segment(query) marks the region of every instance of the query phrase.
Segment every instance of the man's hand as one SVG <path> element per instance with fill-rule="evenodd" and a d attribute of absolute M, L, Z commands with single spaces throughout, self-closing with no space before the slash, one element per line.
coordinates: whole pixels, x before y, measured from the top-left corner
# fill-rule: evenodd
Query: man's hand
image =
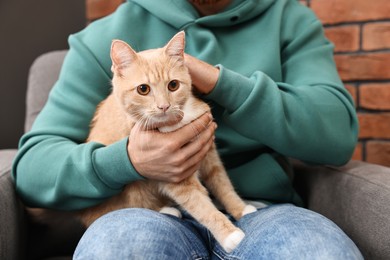
<path fill-rule="evenodd" d="M 195 173 L 199 168 L 202 161 L 213 144 L 216 125 L 213 121 L 210 113 L 206 113 L 191 123 L 173 132 L 165 133 L 161 133 L 156 130 L 151 130 L 147 131 L 143 130 L 136 124 L 133 128 L 130 134 L 128 146 L 128 153 L 131 161 L 137 172 L 146 178 L 156 180 L 176 183 L 181 181 Z"/>
<path fill-rule="evenodd" d="M 193 86 L 202 94 L 207 94 L 211 92 L 214 88 L 218 80 L 219 76 L 219 69 L 211 65 L 192 56 L 185 53 L 185 64 L 188 68 L 191 76 Z"/>

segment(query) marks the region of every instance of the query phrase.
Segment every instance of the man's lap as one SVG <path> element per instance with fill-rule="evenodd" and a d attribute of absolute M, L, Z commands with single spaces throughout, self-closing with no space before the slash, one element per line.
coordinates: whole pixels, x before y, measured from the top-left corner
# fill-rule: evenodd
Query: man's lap
<path fill-rule="evenodd" d="M 247 234 L 244 239 L 232 253 L 228 254 L 220 247 L 207 230 L 188 215 L 184 213 L 181 219 L 145 209 L 125 209 L 109 213 L 99 219 L 86 231 L 75 252 L 75 259 L 228 259 L 359 259 L 360 253 L 351 240 L 333 223 L 324 217 L 311 211 L 288 204 L 266 207 L 244 217 L 235 223 Z"/>

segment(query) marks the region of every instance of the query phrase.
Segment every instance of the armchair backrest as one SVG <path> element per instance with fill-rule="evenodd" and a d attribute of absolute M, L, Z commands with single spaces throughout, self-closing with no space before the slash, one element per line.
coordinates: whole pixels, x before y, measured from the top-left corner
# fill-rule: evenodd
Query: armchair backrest
<path fill-rule="evenodd" d="M 40 56 L 35 60 L 30 68 L 28 80 L 26 99 L 26 113 L 24 129 L 26 132 L 30 130 L 34 121 L 36 117 L 42 109 L 47 100 L 50 91 L 53 86 L 58 79 L 59 73 L 65 56 L 68 50 L 63 50 L 61 51 L 55 51 L 44 54 Z"/>
<path fill-rule="evenodd" d="M 24 129 L 26 132 L 30 130 L 36 117 L 42 109 L 47 100 L 50 91 L 57 80 L 64 58 L 67 52 L 65 49 L 61 51 L 55 51 L 44 54 L 38 57 L 34 62 L 30 68 L 28 80 L 26 99 L 26 113 Z M 86 15 L 89 22 L 103 17 L 112 13 L 125 0 L 86 0 Z"/>

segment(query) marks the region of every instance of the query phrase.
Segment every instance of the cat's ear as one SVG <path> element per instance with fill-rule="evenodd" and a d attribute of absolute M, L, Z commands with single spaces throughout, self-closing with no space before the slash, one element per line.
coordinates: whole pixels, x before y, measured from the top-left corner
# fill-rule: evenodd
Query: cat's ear
<path fill-rule="evenodd" d="M 112 66 L 111 68 L 112 72 L 119 72 L 123 69 L 127 67 L 133 62 L 137 59 L 137 55 L 135 51 L 125 42 L 120 40 L 113 40 L 112 44 L 111 45 L 111 50 L 110 54 L 112 62 Z"/>
<path fill-rule="evenodd" d="M 183 31 L 181 31 L 175 35 L 167 44 L 165 47 L 165 52 L 168 56 L 175 57 L 182 59 L 184 58 L 185 40 L 185 32 Z"/>

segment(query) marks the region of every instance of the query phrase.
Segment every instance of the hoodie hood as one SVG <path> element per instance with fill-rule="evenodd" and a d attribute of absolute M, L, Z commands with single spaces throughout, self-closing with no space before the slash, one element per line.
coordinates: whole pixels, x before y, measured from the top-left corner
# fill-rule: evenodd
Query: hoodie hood
<path fill-rule="evenodd" d="M 187 25 L 194 23 L 207 27 L 219 27 L 230 26 L 233 24 L 240 24 L 260 15 L 276 1 L 274 0 L 233 0 L 231 4 L 223 11 L 214 15 L 201 17 L 193 6 L 186 0 L 129 0 L 127 1 L 132 2 L 142 7 L 155 16 L 167 23 L 180 30 L 185 29 Z"/>

